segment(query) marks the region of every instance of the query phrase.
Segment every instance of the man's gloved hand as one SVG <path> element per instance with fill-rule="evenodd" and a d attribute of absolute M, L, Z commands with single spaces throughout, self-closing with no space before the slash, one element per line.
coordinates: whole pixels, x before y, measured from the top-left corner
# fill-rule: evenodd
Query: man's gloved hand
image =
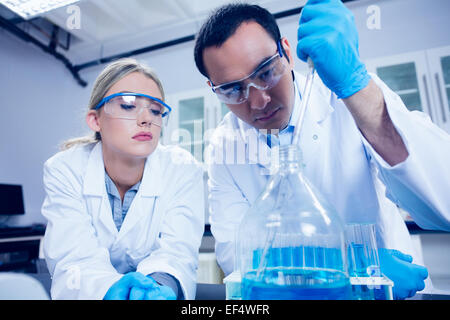
<path fill-rule="evenodd" d="M 106 300 L 128 300 L 135 297 L 140 293 L 134 291 L 132 295 L 131 293 L 132 289 L 137 288 L 136 291 L 149 290 L 156 289 L 158 285 L 153 279 L 149 278 L 142 274 L 138 272 L 131 272 L 126 274 L 111 286 L 105 295 L 103 299 Z"/>
<path fill-rule="evenodd" d="M 158 284 L 152 277 L 147 276 L 147 278 L 154 282 L 154 286 L 146 289 L 138 286 L 131 289 L 130 296 L 130 300 L 176 300 L 177 298 L 174 292 L 170 287 Z"/>
<path fill-rule="evenodd" d="M 413 259 L 410 255 L 403 254 L 401 251 L 381 248 L 378 251 L 380 263 L 381 271 L 387 277 L 394 282 L 393 293 L 395 299 L 403 299 L 411 297 L 415 295 L 417 291 L 422 291 L 425 287 L 424 281 L 428 276 L 428 272 L 426 268 L 412 263 Z"/>
<path fill-rule="evenodd" d="M 340 98 L 347 98 L 364 88 L 368 85 L 370 78 L 364 64 L 359 60 L 358 41 L 358 36 L 353 14 L 348 10 L 340 0 L 309 0 L 302 10 L 298 32 L 298 37 L 297 54 L 300 59 L 306 62 L 309 56 L 312 60 L 317 72 L 325 85 L 331 90 Z"/>

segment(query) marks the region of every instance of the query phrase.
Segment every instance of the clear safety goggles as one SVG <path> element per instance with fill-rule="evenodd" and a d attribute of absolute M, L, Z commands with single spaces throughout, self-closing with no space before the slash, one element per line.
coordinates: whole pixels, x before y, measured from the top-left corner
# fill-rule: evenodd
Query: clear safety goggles
<path fill-rule="evenodd" d="M 106 97 L 101 100 L 94 109 L 97 110 L 102 107 L 104 108 L 104 112 L 113 118 L 131 120 L 137 120 L 145 110 L 148 110 L 152 124 L 159 126 L 166 125 L 172 108 L 159 99 L 148 95 L 137 93 L 124 93 L 117 93 Z"/>
<path fill-rule="evenodd" d="M 226 104 L 239 104 L 244 102 L 248 99 L 249 91 L 251 86 L 259 90 L 267 90 L 276 86 L 286 71 L 286 66 L 283 64 L 281 59 L 283 55 L 280 42 L 276 45 L 278 46 L 277 53 L 264 62 L 252 73 L 242 79 L 215 86 L 214 86 L 211 80 L 212 89 L 219 99 Z"/>

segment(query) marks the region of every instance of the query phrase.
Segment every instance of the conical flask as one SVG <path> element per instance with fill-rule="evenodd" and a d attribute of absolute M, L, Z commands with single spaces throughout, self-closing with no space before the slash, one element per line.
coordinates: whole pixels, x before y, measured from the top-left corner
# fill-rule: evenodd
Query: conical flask
<path fill-rule="evenodd" d="M 324 299 L 331 300 L 351 298 L 351 288 L 347 268 L 344 229 L 344 225 L 333 208 L 302 174 L 300 148 L 294 145 L 279 147 L 280 165 L 277 173 L 271 177 L 265 189 L 249 210 L 240 224 L 237 236 L 236 256 L 242 279 L 242 299 L 265 300 L 278 299 L 283 300 Z"/>

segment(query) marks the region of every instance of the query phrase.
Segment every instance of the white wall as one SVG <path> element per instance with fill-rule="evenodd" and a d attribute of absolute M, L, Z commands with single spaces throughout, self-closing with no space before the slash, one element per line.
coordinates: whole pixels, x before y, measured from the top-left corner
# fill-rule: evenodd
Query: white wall
<path fill-rule="evenodd" d="M 103 66 L 94 67 L 81 71 L 81 77 L 89 82 L 88 88 L 81 88 L 61 63 L 34 46 L 23 42 L 0 28 L 0 96 L 1 100 L 0 131 L 0 182 L 21 184 L 24 186 L 26 215 L 9 219 L 8 224 L 26 224 L 45 221 L 39 212 L 45 195 L 42 188 L 42 166 L 46 159 L 56 152 L 59 143 L 68 138 L 81 135 L 87 132 L 87 127 L 84 123 L 84 114 L 93 81 Z M 363 59 L 431 48 L 450 44 L 448 33 L 450 29 L 450 20 L 448 16 L 450 0 L 390 0 L 370 1 L 362 0 L 348 5 L 355 14 L 360 37 L 360 52 Z M 196 71 L 193 56 L 193 41 L 177 46 L 138 56 L 153 66 L 162 79 L 168 94 L 205 87 L 205 79 Z M 287 37 L 295 51 L 298 16 L 278 20 L 283 35 Z M 367 6 L 374 3 L 379 5 L 381 10 L 381 30 L 368 30 L 366 26 L 367 15 L 366 10 Z M 302 69 L 302 64 L 297 58 L 298 69 Z"/>
<path fill-rule="evenodd" d="M 87 99 L 88 91 L 80 88 L 72 79 L 68 71 L 54 58 L 45 54 L 35 47 L 15 38 L 4 30 L 0 30 L 0 41 L 1 45 L 0 56 L 0 99 L 1 103 L 0 126 L 0 183 L 22 184 L 25 198 L 25 205 L 26 215 L 12 218 L 7 222 L 11 224 L 26 224 L 45 221 L 40 215 L 40 208 L 44 195 L 42 187 L 42 166 L 45 160 L 57 151 L 57 144 L 62 140 L 81 133 L 81 113 L 75 107 Z"/>

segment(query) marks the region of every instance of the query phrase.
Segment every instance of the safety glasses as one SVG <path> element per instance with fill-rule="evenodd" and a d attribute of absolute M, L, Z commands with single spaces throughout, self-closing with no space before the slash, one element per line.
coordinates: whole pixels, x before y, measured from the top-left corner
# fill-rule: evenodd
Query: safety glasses
<path fill-rule="evenodd" d="M 94 109 L 97 110 L 103 107 L 106 114 L 113 118 L 132 120 L 137 120 L 144 110 L 148 110 L 151 119 L 151 123 L 160 127 L 167 124 L 169 114 L 172 109 L 171 107 L 159 99 L 148 95 L 137 93 L 130 93 L 127 92 L 123 93 L 116 93 L 106 97 L 101 100 Z"/>
<path fill-rule="evenodd" d="M 216 94 L 220 101 L 224 102 L 226 104 L 239 104 L 244 102 L 248 99 L 249 91 L 251 86 L 259 90 L 267 90 L 276 86 L 286 71 L 286 66 L 283 64 L 281 59 L 283 55 L 280 42 L 278 40 L 277 47 L 277 53 L 265 61 L 252 73 L 242 79 L 215 86 L 210 79 L 213 92 Z"/>

